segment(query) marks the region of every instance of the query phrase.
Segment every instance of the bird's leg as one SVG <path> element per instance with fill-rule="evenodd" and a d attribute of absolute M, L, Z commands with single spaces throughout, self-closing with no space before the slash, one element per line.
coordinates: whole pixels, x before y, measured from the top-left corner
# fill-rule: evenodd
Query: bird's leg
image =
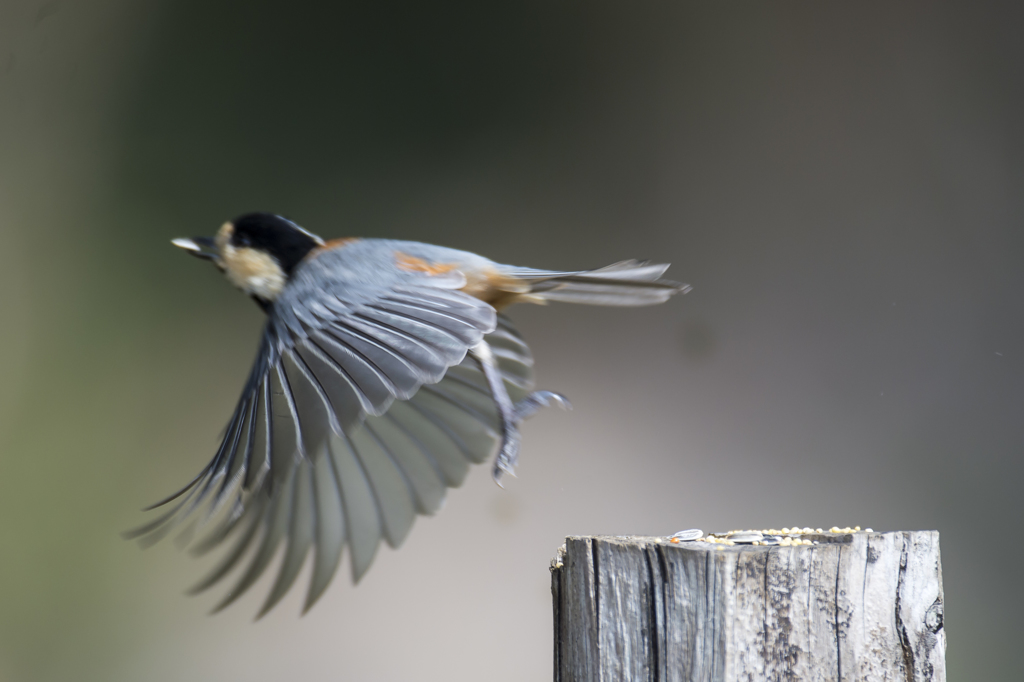
<path fill-rule="evenodd" d="M 485 378 L 496 406 L 501 426 L 501 446 L 493 464 L 492 475 L 496 483 L 501 484 L 501 478 L 504 473 L 514 474 L 514 469 L 518 461 L 520 442 L 516 409 L 509 397 L 489 344 L 482 340 L 469 351 L 480 367 Z"/>
<path fill-rule="evenodd" d="M 496 483 L 500 486 L 503 473 L 514 475 L 514 469 L 518 462 L 520 439 L 518 425 L 522 420 L 531 416 L 541 408 L 555 402 L 564 408 L 570 407 L 568 400 L 562 395 L 548 391 L 535 391 L 514 405 L 506 390 L 502 376 L 489 345 L 485 340 L 470 349 L 470 353 L 481 369 L 496 406 L 501 426 L 501 446 L 493 464 L 492 475 Z"/>

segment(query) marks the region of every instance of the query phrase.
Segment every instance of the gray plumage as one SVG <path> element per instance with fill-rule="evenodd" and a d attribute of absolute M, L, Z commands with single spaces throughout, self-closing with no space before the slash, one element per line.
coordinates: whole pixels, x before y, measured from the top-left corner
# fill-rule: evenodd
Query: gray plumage
<path fill-rule="evenodd" d="M 128 534 L 154 543 L 187 519 L 197 522 L 206 532 L 192 547 L 197 555 L 230 543 L 220 562 L 191 591 L 205 591 L 240 568 L 240 574 L 214 610 L 226 608 L 256 582 L 281 554 L 277 575 L 259 615 L 273 607 L 288 591 L 311 553 L 313 568 L 304 608 L 309 609 L 328 587 L 347 545 L 353 580 L 358 582 L 370 565 L 381 541 L 397 548 L 408 535 L 417 514 L 433 514 L 441 507 L 447 488 L 461 485 L 470 466 L 494 456 L 509 429 L 479 363 L 466 354 L 483 341 L 491 351 L 501 386 L 513 404 L 525 399 L 533 388 L 531 351 L 510 322 L 482 297 L 470 296 L 467 282 L 483 273 L 498 283 L 512 283 L 509 293 L 531 302 L 561 301 L 607 305 L 644 305 L 662 302 L 685 287 L 660 279 L 667 266 L 628 261 L 594 271 L 556 272 L 502 266 L 470 253 L 423 244 L 385 240 L 359 240 L 337 248 L 314 251 L 295 270 L 271 306 L 256 360 L 215 457 L 187 487 L 155 506 L 172 505 L 160 517 Z"/>

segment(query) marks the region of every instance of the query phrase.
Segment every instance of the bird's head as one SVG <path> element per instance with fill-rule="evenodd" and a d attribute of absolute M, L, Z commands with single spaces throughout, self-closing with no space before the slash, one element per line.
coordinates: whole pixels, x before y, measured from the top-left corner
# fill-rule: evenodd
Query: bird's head
<path fill-rule="evenodd" d="M 275 300 L 300 262 L 314 249 L 324 244 L 322 239 L 284 218 L 271 213 L 249 213 L 224 224 L 214 237 L 175 238 L 172 243 L 199 258 L 212 261 L 226 276 L 230 282 L 254 298 L 264 309 Z"/>

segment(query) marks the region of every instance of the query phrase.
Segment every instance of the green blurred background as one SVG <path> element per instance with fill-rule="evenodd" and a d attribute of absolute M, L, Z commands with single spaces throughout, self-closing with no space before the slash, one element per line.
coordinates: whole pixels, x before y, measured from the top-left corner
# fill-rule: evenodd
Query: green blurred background
<path fill-rule="evenodd" d="M 942 531 L 950 679 L 1019 680 L 1021 524 L 1024 432 L 1024 135 L 1024 48 L 1021 3 L 843 3 L 473 2 L 277 3 L 260 0 L 1 0 L 0 19 L 0 680 L 550 680 L 551 634 L 547 563 L 567 533 L 667 534 L 683 528 L 853 525 Z M 536 267 L 586 268 L 632 257 L 665 260 L 694 293 L 652 309 L 535 308 L 512 311 L 536 353 L 539 384 L 571 396 L 575 412 L 546 411 L 527 425 L 520 476 L 500 491 L 480 467 L 437 517 L 420 520 L 402 551 L 385 550 L 358 588 L 342 576 L 312 612 L 299 619 L 300 589 L 261 622 L 250 622 L 267 584 L 221 616 L 204 615 L 219 595 L 182 596 L 206 568 L 168 543 L 143 552 L 117 534 L 146 518 L 136 510 L 188 480 L 210 457 L 254 354 L 262 315 L 215 272 L 169 246 L 171 237 L 211 233 L 226 219 L 250 210 L 280 211 L 327 238 L 354 235 L 418 239 L 477 251 L 497 260 Z"/>

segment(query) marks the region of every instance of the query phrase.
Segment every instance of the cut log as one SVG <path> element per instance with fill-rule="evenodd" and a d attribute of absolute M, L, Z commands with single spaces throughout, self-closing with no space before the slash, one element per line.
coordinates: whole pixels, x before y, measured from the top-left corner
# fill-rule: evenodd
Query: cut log
<path fill-rule="evenodd" d="M 555 682 L 628 680 L 726 682 L 743 680 L 945 682 L 942 584 L 938 532 L 915 532 L 824 534 L 802 536 L 818 544 L 797 546 L 722 545 L 703 542 L 670 543 L 667 537 L 569 537 L 552 564 L 555 647 Z"/>

